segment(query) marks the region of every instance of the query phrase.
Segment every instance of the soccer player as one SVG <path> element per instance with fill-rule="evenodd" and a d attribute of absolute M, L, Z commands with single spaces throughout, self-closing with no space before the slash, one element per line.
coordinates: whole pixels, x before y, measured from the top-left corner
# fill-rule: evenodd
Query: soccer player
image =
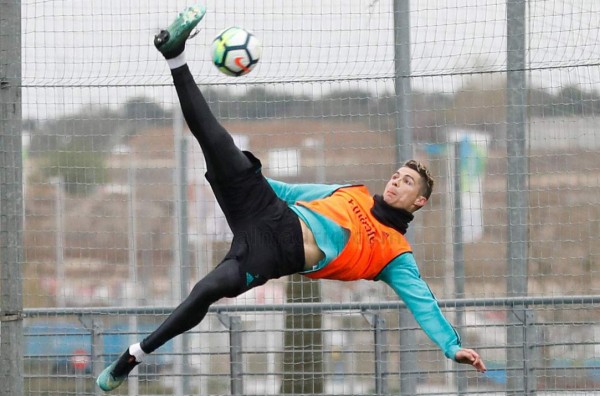
<path fill-rule="evenodd" d="M 145 357 L 174 337 L 191 329 L 204 318 L 210 305 L 224 297 L 235 297 L 272 279 L 296 273 L 315 279 L 330 279 L 347 281 L 363 279 L 386 282 L 407 305 L 421 327 L 447 357 L 459 363 L 472 365 L 477 371 L 484 372 L 487 368 L 476 351 L 461 347 L 460 337 L 442 314 L 435 298 L 427 285 L 421 278 L 409 244 L 404 235 L 414 213 L 426 204 L 431 194 L 434 182 L 425 166 L 414 160 L 409 160 L 392 175 L 382 194 L 372 196 L 363 185 L 288 184 L 267 179 L 261 174 L 261 162 L 249 152 L 242 152 L 235 145 L 231 136 L 215 118 L 195 82 L 184 57 L 185 42 L 205 13 L 204 6 L 196 5 L 188 8 L 178 16 L 172 24 L 155 37 L 154 44 L 168 62 L 186 122 L 203 150 L 207 167 L 206 177 L 234 235 L 230 250 L 218 266 L 196 284 L 189 295 L 154 332 L 140 342 L 132 345 L 98 377 L 97 384 L 105 391 L 116 389 Z"/>

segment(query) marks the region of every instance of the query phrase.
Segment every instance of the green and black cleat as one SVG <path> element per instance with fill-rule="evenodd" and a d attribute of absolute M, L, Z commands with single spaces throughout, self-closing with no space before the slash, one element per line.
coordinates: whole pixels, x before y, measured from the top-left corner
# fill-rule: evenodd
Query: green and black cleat
<path fill-rule="evenodd" d="M 131 356 L 127 349 L 122 355 L 109 366 L 102 371 L 96 381 L 97 384 L 103 391 L 108 392 L 113 390 L 120 386 L 128 377 L 129 373 L 139 364 L 132 355 Z"/>
<path fill-rule="evenodd" d="M 198 4 L 187 8 L 178 15 L 171 25 L 155 36 L 154 41 L 154 45 L 163 55 L 167 59 L 175 58 L 183 52 L 185 48 L 185 43 L 188 38 L 193 37 L 191 33 L 204 16 L 206 12 L 206 8 L 202 5 Z"/>

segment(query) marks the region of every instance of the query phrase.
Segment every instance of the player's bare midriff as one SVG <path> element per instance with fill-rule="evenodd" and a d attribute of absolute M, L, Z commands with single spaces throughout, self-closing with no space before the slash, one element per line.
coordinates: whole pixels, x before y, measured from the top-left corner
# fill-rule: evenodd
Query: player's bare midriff
<path fill-rule="evenodd" d="M 324 258 L 324 253 L 320 249 L 317 244 L 314 236 L 310 228 L 306 225 L 302 219 L 299 219 L 302 231 L 305 256 L 305 263 L 304 270 L 309 270 L 313 268 L 316 264 Z"/>

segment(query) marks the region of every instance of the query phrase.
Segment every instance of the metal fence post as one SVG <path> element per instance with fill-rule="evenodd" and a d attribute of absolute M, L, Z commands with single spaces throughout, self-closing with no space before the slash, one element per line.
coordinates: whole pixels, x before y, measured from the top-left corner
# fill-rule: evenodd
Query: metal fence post
<path fill-rule="evenodd" d="M 387 354 L 385 351 L 385 347 L 387 344 L 387 340 L 385 332 L 385 320 L 380 313 L 364 312 L 362 314 L 372 327 L 374 335 L 374 349 L 375 365 L 374 369 L 375 373 L 375 395 L 383 395 L 387 394 L 388 390 L 386 377 L 387 375 Z"/>
<path fill-rule="evenodd" d="M 103 369 L 104 363 L 103 355 L 104 347 L 104 341 L 102 336 L 103 326 L 103 322 L 95 317 L 92 321 L 91 335 L 92 339 L 91 346 L 91 354 L 92 374 L 94 378 L 98 378 L 98 377 Z M 103 393 L 99 387 L 95 386 L 95 395 L 99 396 L 103 394 Z"/>
<path fill-rule="evenodd" d="M 394 0 L 393 4 L 394 24 L 394 75 L 396 126 L 396 141 L 397 147 L 396 158 L 397 166 L 413 157 L 413 115 L 411 75 L 411 38 L 410 34 L 411 26 L 410 2 L 406 0 Z M 401 330 L 400 335 L 400 362 L 401 394 L 414 394 L 416 390 L 416 376 L 412 373 L 414 365 L 414 353 L 409 350 L 414 346 L 414 332 L 407 329 L 415 326 L 415 321 L 407 310 L 402 309 L 400 313 L 400 327 L 407 330 Z M 413 238 L 413 228 L 410 228 L 407 234 L 409 241 Z"/>
<path fill-rule="evenodd" d="M 465 297 L 465 264 L 462 216 L 463 216 L 463 209 L 461 185 L 462 185 L 461 168 L 460 140 L 454 143 L 454 150 L 452 151 L 454 155 L 454 179 L 453 184 L 454 214 L 452 226 L 453 236 L 453 245 L 452 247 L 454 267 L 454 290 L 455 298 L 460 299 Z M 463 370 L 457 370 L 455 373 L 455 379 L 457 395 L 463 395 L 467 393 L 467 378 Z M 464 308 L 459 306 L 455 312 L 455 326 L 460 330 L 464 329 L 465 321 Z"/>
<path fill-rule="evenodd" d="M 376 395 L 383 395 L 387 394 L 387 382 L 386 378 L 387 372 L 387 355 L 384 351 L 387 344 L 386 334 L 384 333 L 385 319 L 379 314 L 374 315 L 374 333 L 375 355 L 375 364 L 376 386 Z"/>
<path fill-rule="evenodd" d="M 526 93 L 527 85 L 525 70 L 526 64 L 525 55 L 526 49 L 525 42 L 526 38 L 525 19 L 526 7 L 525 0 L 509 0 L 506 5 L 507 23 L 507 110 L 506 114 L 507 130 L 507 198 L 508 224 L 507 267 L 507 295 L 510 297 L 527 296 L 528 258 L 528 161 L 525 130 L 527 119 Z M 515 347 L 507 349 L 507 370 L 512 374 L 508 377 L 507 394 L 522 395 L 527 386 L 527 374 L 522 360 L 525 354 L 523 324 L 525 307 L 515 307 L 507 331 L 507 338 Z"/>
<path fill-rule="evenodd" d="M 535 315 L 533 309 L 526 308 L 524 312 L 525 313 L 524 332 L 524 363 L 526 394 L 535 394 L 537 386 L 536 370 L 537 362 L 537 350 L 536 350 L 538 342 L 537 329 L 535 325 Z"/>
<path fill-rule="evenodd" d="M 415 363 L 417 358 L 415 350 L 416 341 L 415 330 L 417 326 L 416 321 L 410 312 L 406 308 L 402 308 L 399 311 L 400 332 L 399 330 L 400 352 L 400 386 L 402 395 L 411 395 L 416 393 L 417 380 L 416 367 Z"/>
<path fill-rule="evenodd" d="M 90 356 L 91 374 L 94 379 L 98 377 L 102 371 L 105 363 L 103 358 L 104 354 L 103 329 L 103 322 L 94 316 L 90 317 L 79 315 L 78 319 L 85 329 L 90 331 L 91 340 Z M 104 394 L 99 387 L 94 385 L 94 394 L 98 396 Z"/>
<path fill-rule="evenodd" d="M 0 395 L 24 395 L 23 362 L 23 303 L 22 299 L 23 231 L 22 149 L 21 124 L 22 113 L 21 94 L 21 0 L 0 0 L 0 85 L 0 275 L 0 333 Z"/>
<path fill-rule="evenodd" d="M 174 267 L 175 278 L 179 280 L 178 285 L 174 290 L 174 299 L 176 303 L 186 298 L 188 291 L 187 283 L 190 279 L 189 256 L 188 219 L 188 203 L 187 194 L 188 182 L 187 178 L 188 166 L 187 140 L 183 135 L 184 122 L 182 112 L 178 109 L 174 114 L 173 126 L 174 132 L 174 140 L 176 160 L 174 193 L 176 214 L 175 219 L 175 227 L 178 236 L 174 240 L 174 250 L 175 254 Z M 189 375 L 191 371 L 188 357 L 189 345 L 189 335 L 185 333 L 175 340 L 175 367 L 181 374 L 180 379 L 175 386 L 175 395 L 182 395 L 190 393 Z"/>
<path fill-rule="evenodd" d="M 232 395 L 243 395 L 243 377 L 242 332 L 242 322 L 240 316 L 230 316 L 222 314 L 218 314 L 219 319 L 224 326 L 229 330 L 230 340 L 230 390 Z"/>

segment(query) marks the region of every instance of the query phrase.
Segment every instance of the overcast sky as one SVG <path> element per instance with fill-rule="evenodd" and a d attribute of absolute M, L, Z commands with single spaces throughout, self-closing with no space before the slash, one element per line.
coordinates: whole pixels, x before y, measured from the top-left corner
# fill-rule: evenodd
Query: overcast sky
<path fill-rule="evenodd" d="M 393 61 L 393 0 L 273 0 L 233 1 L 212 0 L 206 2 L 207 10 L 200 34 L 188 44 L 187 57 L 199 84 L 249 84 L 267 81 L 267 87 L 319 96 L 331 90 L 359 87 L 381 95 L 392 91 Z M 119 106 L 133 96 L 147 95 L 168 107 L 175 103 L 167 66 L 152 46 L 152 36 L 162 27 L 166 26 L 190 1 L 128 0 L 22 0 L 24 116 L 41 119 L 77 112 L 84 106 L 92 104 Z M 452 93 L 475 80 L 469 73 L 484 70 L 503 70 L 506 66 L 506 5 L 504 0 L 416 0 L 410 2 L 411 41 L 413 84 L 414 89 Z M 597 89 L 600 79 L 600 0 L 533 0 L 528 2 L 528 63 L 533 70 L 529 75 L 534 85 L 553 90 L 572 84 L 580 84 L 581 89 Z M 263 56 L 257 68 L 248 76 L 236 79 L 222 76 L 210 63 L 209 43 L 220 30 L 233 25 L 244 27 L 254 32 L 263 44 Z"/>

